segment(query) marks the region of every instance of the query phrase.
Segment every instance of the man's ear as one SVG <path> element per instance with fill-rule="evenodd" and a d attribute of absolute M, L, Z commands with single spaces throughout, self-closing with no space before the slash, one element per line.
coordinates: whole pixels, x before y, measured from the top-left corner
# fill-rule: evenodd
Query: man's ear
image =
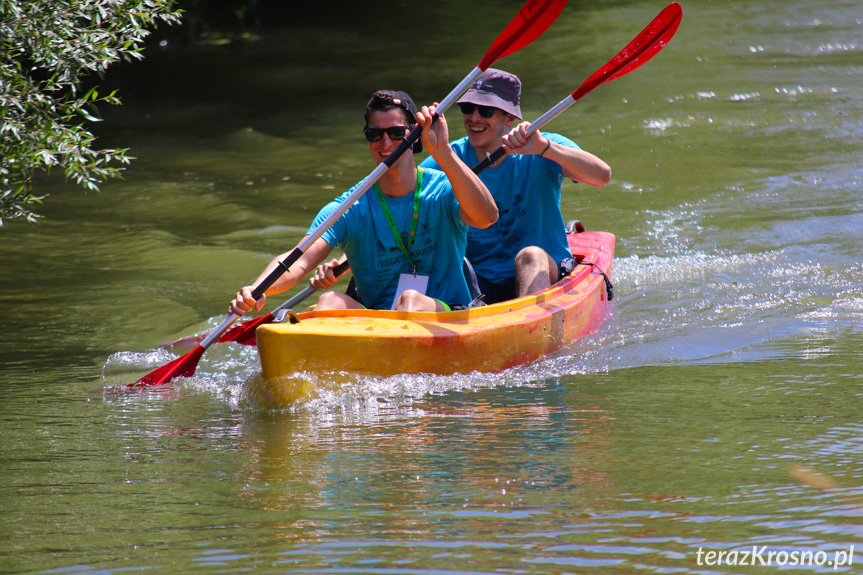
<path fill-rule="evenodd" d="M 506 116 L 505 124 L 507 128 L 511 128 L 514 121 L 518 119 L 517 117 L 512 114 L 507 113 Z"/>

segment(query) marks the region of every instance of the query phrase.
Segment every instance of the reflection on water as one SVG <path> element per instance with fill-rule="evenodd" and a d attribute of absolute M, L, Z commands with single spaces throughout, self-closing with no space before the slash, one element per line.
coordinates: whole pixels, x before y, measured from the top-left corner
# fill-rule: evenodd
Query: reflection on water
<path fill-rule="evenodd" d="M 243 449 L 240 464 L 229 483 L 244 514 L 266 513 L 254 532 L 269 539 L 255 565 L 316 570 L 345 569 L 364 573 L 363 565 L 396 562 L 454 572 L 501 571 L 521 563 L 530 572 L 547 572 L 541 566 L 555 565 L 595 569 L 616 565 L 621 572 L 638 572 L 640 564 L 690 570 L 698 549 L 742 549 L 757 545 L 775 550 L 836 551 L 860 536 L 859 509 L 838 493 L 821 493 L 792 478 L 800 457 L 835 474 L 837 481 L 860 484 L 859 470 L 844 469 L 840 460 L 859 452 L 860 425 L 836 427 L 809 417 L 810 412 L 829 413 L 842 420 L 852 415 L 854 406 L 842 406 L 839 394 L 821 395 L 816 390 L 825 383 L 804 375 L 835 359 L 826 358 L 809 366 L 775 363 L 777 382 L 805 377 L 809 389 L 766 385 L 757 367 L 727 367 L 718 386 L 716 367 L 652 370 L 532 381 L 516 386 L 447 393 L 412 401 L 373 400 L 363 405 L 316 407 L 292 414 L 259 414 L 225 428 L 184 432 L 204 445 L 225 440 Z M 682 393 L 691 398 L 685 411 L 671 413 L 664 407 Z M 247 534 L 226 548 L 234 555 L 250 545 Z M 461 534 L 440 540 L 440 533 Z"/>

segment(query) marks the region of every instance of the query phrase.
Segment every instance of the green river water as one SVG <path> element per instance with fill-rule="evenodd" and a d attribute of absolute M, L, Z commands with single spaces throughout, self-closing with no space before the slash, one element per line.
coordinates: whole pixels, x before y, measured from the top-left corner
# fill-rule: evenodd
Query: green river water
<path fill-rule="evenodd" d="M 244 402 L 243 383 L 259 371 L 255 348 L 217 344 L 206 353 L 194 377 L 148 393 L 118 394 L 115 389 L 175 357 L 158 344 L 216 326 L 235 290 L 301 238 L 319 209 L 374 168 L 360 130 L 364 103 L 376 88 L 406 89 L 419 104 L 442 98 L 475 64 L 522 3 L 453 2 L 390 4 L 379 18 L 352 22 L 359 3 L 326 19 L 313 9 L 252 41 L 233 45 L 168 46 L 102 80 L 105 87 L 120 87 L 125 106 L 105 112 L 99 143 L 130 148 L 136 159 L 122 179 L 88 195 L 58 178 L 39 182 L 47 198 L 39 225 L 14 221 L 0 229 L 0 297 L 4 310 L 0 350 L 0 573 L 331 573 L 443 575 L 499 573 L 863 573 L 863 194 L 863 9 L 858 0 L 684 0 L 684 19 L 673 41 L 647 65 L 592 92 L 550 126 L 610 163 L 614 180 L 602 189 L 565 184 L 564 215 L 617 235 L 612 312 L 597 333 L 542 361 L 498 374 L 353 377 L 352 384 L 286 411 L 262 411 Z M 497 65 L 522 77 L 524 116 L 531 120 L 562 99 L 634 37 L 665 4 L 641 1 L 571 2 L 545 36 Z M 464 135 L 459 114 L 448 114 L 453 138 Z"/>

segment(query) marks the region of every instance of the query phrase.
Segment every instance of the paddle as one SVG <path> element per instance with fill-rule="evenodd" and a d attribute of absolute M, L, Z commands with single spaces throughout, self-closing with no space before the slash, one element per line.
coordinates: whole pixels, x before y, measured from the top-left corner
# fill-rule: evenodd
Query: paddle
<path fill-rule="evenodd" d="M 442 115 L 492 63 L 519 50 L 540 36 L 556 19 L 566 4 L 566 0 L 527 0 L 519 12 L 494 42 L 480 62 L 437 107 L 435 115 Z M 332 213 L 302 240 L 298 245 L 252 292 L 252 297 L 257 301 L 272 284 L 296 262 L 308 248 L 322 236 L 348 209 L 362 195 L 419 139 L 423 127 L 417 126 L 387 158 L 348 195 Z M 217 328 L 198 345 L 186 354 L 151 372 L 128 387 L 134 387 L 164 384 L 177 377 L 189 377 L 194 375 L 198 363 L 205 350 L 223 335 L 239 316 L 232 312 Z"/>
<path fill-rule="evenodd" d="M 581 86 L 535 121 L 528 127 L 526 132 L 528 137 L 540 129 L 598 86 L 629 73 L 649 60 L 669 42 L 679 26 L 682 16 L 682 10 L 678 2 L 673 2 L 661 11 L 657 16 L 641 33 L 600 69 L 588 78 Z M 503 145 L 485 159 L 473 167 L 472 171 L 478 174 L 504 156 L 506 152 Z"/>
<path fill-rule="evenodd" d="M 219 338 L 215 343 L 223 343 L 234 342 L 244 345 L 256 345 L 255 330 L 260 325 L 273 322 L 277 313 L 283 310 L 294 308 L 318 290 L 316 288 L 308 286 L 280 305 L 271 312 L 263 316 L 245 321 L 232 327 Z M 179 345 L 188 345 L 200 343 L 206 337 L 202 335 L 187 337 L 164 344 L 163 347 L 171 347 Z M 350 268 L 348 262 L 344 261 L 333 268 L 333 272 L 336 278 L 341 278 Z"/>

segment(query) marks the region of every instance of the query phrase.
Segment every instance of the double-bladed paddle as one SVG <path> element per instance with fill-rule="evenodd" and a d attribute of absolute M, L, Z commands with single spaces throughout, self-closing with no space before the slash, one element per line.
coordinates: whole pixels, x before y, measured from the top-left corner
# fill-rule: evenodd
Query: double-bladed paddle
<path fill-rule="evenodd" d="M 530 124 L 526 131 L 528 137 L 540 129 L 598 86 L 629 73 L 649 60 L 667 44 L 678 29 L 682 16 L 682 8 L 676 1 L 664 8 L 648 26 L 613 58 L 581 84 L 581 86 L 535 121 Z M 507 153 L 502 146 L 472 168 L 473 172 L 477 174 L 495 163 Z"/>
<path fill-rule="evenodd" d="M 280 305 L 268 314 L 244 321 L 232 327 L 223 334 L 215 343 L 225 343 L 234 342 L 244 345 L 256 345 L 255 330 L 259 325 L 272 323 L 279 311 L 293 309 L 318 290 L 312 286 L 308 286 Z M 184 346 L 200 343 L 206 336 L 201 335 L 182 338 L 162 345 L 162 347 Z M 337 279 L 341 278 L 350 268 L 348 261 L 343 261 L 333 268 L 333 273 Z"/>
<path fill-rule="evenodd" d="M 496 61 L 519 50 L 540 36 L 556 19 L 566 4 L 566 0 L 527 0 L 516 16 L 496 39 L 480 62 L 436 108 L 436 115 L 441 115 L 457 100 L 482 73 Z M 380 164 L 340 203 L 338 208 L 305 237 L 298 245 L 252 292 L 252 297 L 257 301 L 270 286 L 296 262 L 308 248 L 324 234 L 348 209 L 361 196 L 420 138 L 422 127 L 418 125 L 387 158 Z M 218 327 L 199 344 L 186 354 L 151 372 L 128 386 L 133 387 L 164 384 L 178 377 L 189 377 L 194 375 L 198 363 L 206 349 L 221 337 L 239 316 L 231 312 Z"/>

